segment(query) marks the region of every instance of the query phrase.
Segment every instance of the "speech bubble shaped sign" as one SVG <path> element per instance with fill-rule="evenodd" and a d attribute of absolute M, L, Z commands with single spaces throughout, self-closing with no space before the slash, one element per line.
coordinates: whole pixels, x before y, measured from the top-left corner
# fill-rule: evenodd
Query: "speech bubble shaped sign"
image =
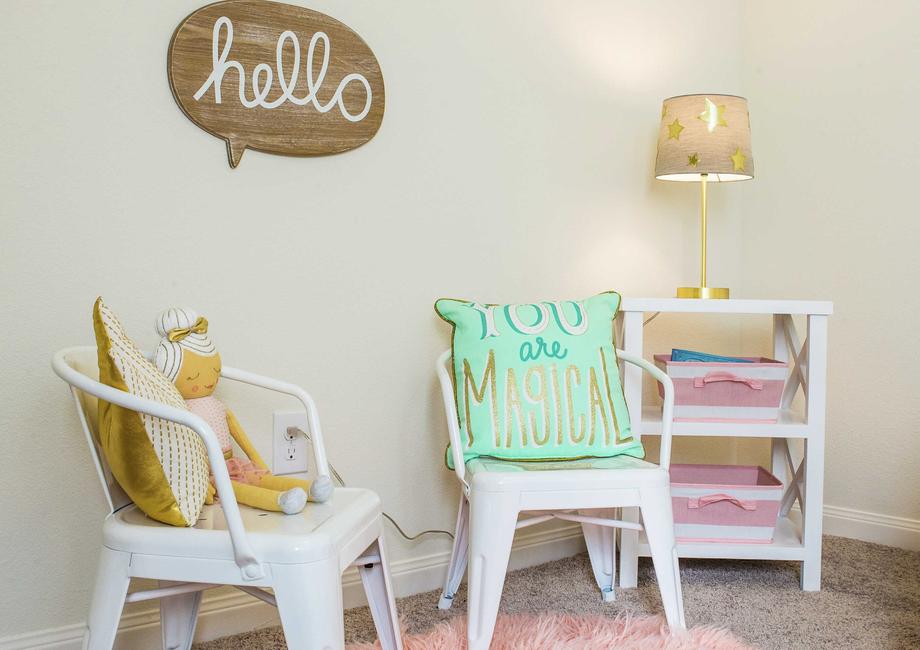
<path fill-rule="evenodd" d="M 182 111 L 199 127 L 226 141 L 230 166 L 236 168 L 246 148 L 272 153 L 299 156 L 339 153 L 362 145 L 375 135 L 382 121 L 385 104 L 384 84 L 380 67 L 371 49 L 351 28 L 328 16 L 306 8 L 263 0 L 227 0 L 202 7 L 187 17 L 175 30 L 168 51 L 168 77 L 173 94 Z"/>

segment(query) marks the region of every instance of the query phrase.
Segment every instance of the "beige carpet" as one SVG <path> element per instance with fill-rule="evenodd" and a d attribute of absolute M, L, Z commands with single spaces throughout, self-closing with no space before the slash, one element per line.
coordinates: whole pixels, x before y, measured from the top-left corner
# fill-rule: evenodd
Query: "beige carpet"
<path fill-rule="evenodd" d="M 824 539 L 823 591 L 809 594 L 798 589 L 798 563 L 712 560 L 682 560 L 681 567 L 687 625 L 711 624 L 727 627 L 740 638 L 764 650 L 781 649 L 887 650 L 920 649 L 920 553 L 828 536 Z M 606 605 L 600 600 L 586 554 L 509 573 L 502 598 L 502 611 L 511 612 L 559 611 L 568 613 L 613 615 L 625 611 L 641 614 L 661 614 L 660 603 L 649 560 L 640 561 L 639 589 L 617 592 L 617 601 Z M 437 610 L 438 591 L 400 599 L 397 605 L 411 632 L 425 631 L 437 622 L 466 611 L 465 590 L 462 586 L 451 611 Z M 285 648 L 280 627 L 267 629 L 197 645 L 200 650 Z M 367 641 L 376 637 L 367 607 L 345 612 L 346 641 Z"/>

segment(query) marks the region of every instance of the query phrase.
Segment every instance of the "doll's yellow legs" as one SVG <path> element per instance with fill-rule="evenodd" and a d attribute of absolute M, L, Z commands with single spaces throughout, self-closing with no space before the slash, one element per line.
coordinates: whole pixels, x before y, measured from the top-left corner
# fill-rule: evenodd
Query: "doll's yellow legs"
<path fill-rule="evenodd" d="M 269 474 L 261 476 L 260 487 L 283 492 L 296 487 L 300 487 L 309 495 L 312 481 L 290 477 L 280 477 Z"/>
<path fill-rule="evenodd" d="M 254 485 L 232 481 L 232 486 L 238 502 L 259 509 L 279 512 L 283 510 L 277 501 L 280 493 L 300 486 L 309 497 L 311 481 L 287 477 L 278 477 L 271 475 L 263 475 L 259 485 Z"/>

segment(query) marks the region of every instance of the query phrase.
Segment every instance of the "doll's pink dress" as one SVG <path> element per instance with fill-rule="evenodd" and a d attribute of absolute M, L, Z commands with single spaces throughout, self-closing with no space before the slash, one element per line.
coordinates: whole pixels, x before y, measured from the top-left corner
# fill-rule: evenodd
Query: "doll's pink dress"
<path fill-rule="evenodd" d="M 199 398 L 187 399 L 186 403 L 190 411 L 203 419 L 209 425 L 216 435 L 224 455 L 231 480 L 252 485 L 259 485 L 262 476 L 269 472 L 257 466 L 250 459 L 233 457 L 232 439 L 227 420 L 227 410 L 222 401 L 213 396 Z M 213 473 L 210 478 L 213 484 Z"/>

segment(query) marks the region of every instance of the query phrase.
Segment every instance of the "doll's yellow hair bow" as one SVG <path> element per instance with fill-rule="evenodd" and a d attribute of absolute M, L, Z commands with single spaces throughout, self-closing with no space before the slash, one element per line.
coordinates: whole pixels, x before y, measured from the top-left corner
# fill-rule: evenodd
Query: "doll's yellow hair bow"
<path fill-rule="evenodd" d="M 168 340 L 173 343 L 181 341 L 192 333 L 201 334 L 206 334 L 208 329 L 208 320 L 201 315 L 191 327 L 185 328 L 177 328 L 169 331 L 167 335 Z"/>

